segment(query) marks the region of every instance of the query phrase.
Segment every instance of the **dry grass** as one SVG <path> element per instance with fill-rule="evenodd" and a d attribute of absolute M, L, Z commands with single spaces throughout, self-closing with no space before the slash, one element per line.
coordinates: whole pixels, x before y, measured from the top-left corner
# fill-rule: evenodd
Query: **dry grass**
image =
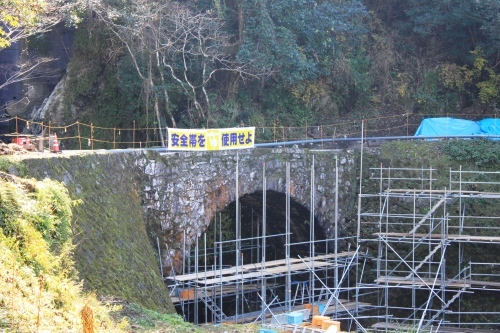
<path fill-rule="evenodd" d="M 93 312 L 88 303 L 86 303 L 80 312 L 82 323 L 83 329 L 83 333 L 94 333 L 94 319 Z"/>
<path fill-rule="evenodd" d="M 109 316 L 110 308 L 98 302 L 95 296 L 85 294 L 80 283 L 72 273 L 74 269 L 72 263 L 71 239 L 63 228 L 63 221 L 71 218 L 71 212 L 68 205 L 71 201 L 62 185 L 52 181 L 34 182 L 31 187 L 24 186 L 24 182 L 13 177 L 0 177 L 0 291 L 0 331 L 17 332 L 82 332 L 82 322 L 78 311 L 86 305 L 92 306 L 95 320 L 100 329 L 107 332 L 124 332 Z"/>
<path fill-rule="evenodd" d="M 39 332 L 95 333 L 100 332 L 114 333 L 133 332 L 162 333 L 173 332 L 177 333 L 202 331 L 247 333 L 259 331 L 254 327 L 237 325 L 233 326 L 207 327 L 199 328 L 184 322 L 180 316 L 151 311 L 133 303 L 113 298 L 99 299 L 93 294 L 84 292 L 80 281 L 74 276 L 75 266 L 72 260 L 72 243 L 65 230 L 64 222 L 71 219 L 71 201 L 63 184 L 47 180 L 42 182 L 32 181 L 26 186 L 25 181 L 14 176 L 0 176 L 0 332 L 18 333 Z"/>

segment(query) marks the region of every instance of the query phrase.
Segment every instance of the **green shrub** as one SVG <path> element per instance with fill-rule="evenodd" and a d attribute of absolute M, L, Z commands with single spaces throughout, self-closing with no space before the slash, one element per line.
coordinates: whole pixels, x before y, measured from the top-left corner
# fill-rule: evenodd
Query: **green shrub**
<path fill-rule="evenodd" d="M 500 163 L 500 145 L 495 141 L 484 139 L 476 139 L 472 140 L 464 140 L 450 141 L 444 145 L 443 150 L 454 159 L 460 162 L 471 162 L 478 166 L 484 166 L 488 164 L 496 164 Z"/>

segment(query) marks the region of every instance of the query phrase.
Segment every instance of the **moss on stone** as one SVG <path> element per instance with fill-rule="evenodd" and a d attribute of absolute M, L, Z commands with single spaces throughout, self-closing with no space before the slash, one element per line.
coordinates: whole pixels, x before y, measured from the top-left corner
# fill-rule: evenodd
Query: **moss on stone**
<path fill-rule="evenodd" d="M 72 227 L 76 246 L 75 253 L 76 267 L 86 289 L 94 291 L 101 295 L 111 295 L 127 299 L 150 309 L 171 312 L 175 311 L 160 275 L 159 264 L 147 236 L 145 223 L 143 219 L 140 195 L 140 185 L 133 154 L 87 154 L 67 157 L 61 156 L 49 158 L 24 158 L 23 162 L 27 167 L 29 175 L 38 179 L 49 178 L 62 181 L 66 184 L 72 199 L 79 199 L 82 203 L 74 208 Z"/>

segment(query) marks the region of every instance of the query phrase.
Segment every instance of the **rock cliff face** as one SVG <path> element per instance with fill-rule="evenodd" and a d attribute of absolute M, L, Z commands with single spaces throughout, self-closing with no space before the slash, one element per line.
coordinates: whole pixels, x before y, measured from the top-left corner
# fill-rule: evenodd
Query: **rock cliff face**
<path fill-rule="evenodd" d="M 52 92 L 65 73 L 71 56 L 75 35 L 75 28 L 67 27 L 64 23 L 58 25 L 51 31 L 41 36 L 32 37 L 25 41 L 13 44 L 9 48 L 2 50 L 0 61 L 0 66 L 4 66 L 7 68 L 19 66 L 19 63 L 25 61 L 29 57 L 42 57 L 52 60 L 47 63 L 47 74 L 37 77 L 13 83 L 0 90 L 0 118 L 6 112 L 11 116 L 21 115 L 21 117 L 28 118 L 28 113 L 39 108 Z M 4 83 L 6 78 L 0 77 L 0 84 Z"/>

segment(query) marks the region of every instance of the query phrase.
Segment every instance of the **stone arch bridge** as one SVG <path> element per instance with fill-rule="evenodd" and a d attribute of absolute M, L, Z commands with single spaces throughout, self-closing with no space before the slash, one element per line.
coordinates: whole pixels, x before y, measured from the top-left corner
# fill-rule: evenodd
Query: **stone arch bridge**
<path fill-rule="evenodd" d="M 339 224 L 341 230 L 349 227 L 346 222 L 346 216 L 355 209 L 357 187 L 356 172 L 358 168 L 355 158 L 354 150 L 313 150 L 293 148 L 257 149 L 234 151 L 200 152 L 181 152 L 161 154 L 149 154 L 147 158 L 138 161 L 143 177 L 144 207 L 151 234 L 160 235 L 161 239 L 166 242 L 170 251 L 169 258 L 174 257 L 173 266 L 177 268 L 185 232 L 188 246 L 205 231 L 217 213 L 236 200 L 236 168 L 238 164 L 238 193 L 239 197 L 263 191 L 263 167 L 265 163 L 267 184 L 266 191 L 286 194 L 286 162 L 290 162 L 290 194 L 293 201 L 310 210 L 311 200 L 311 170 L 314 158 L 315 180 L 315 222 L 323 227 L 326 237 L 332 238 L 334 234 L 336 170 L 336 159 L 338 159 L 339 189 Z"/>

